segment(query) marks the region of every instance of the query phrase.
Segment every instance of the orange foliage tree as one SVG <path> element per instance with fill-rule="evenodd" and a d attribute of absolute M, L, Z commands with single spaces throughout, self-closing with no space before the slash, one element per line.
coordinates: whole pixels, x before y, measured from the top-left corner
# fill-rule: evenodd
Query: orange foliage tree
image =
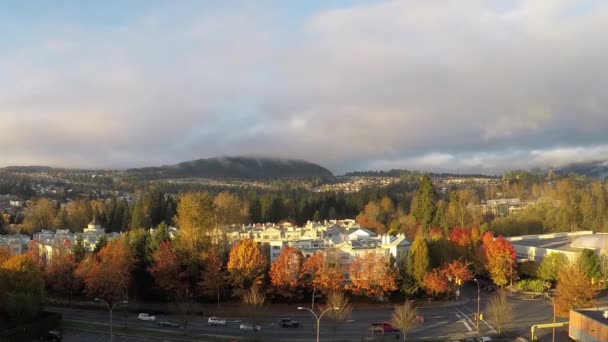
<path fill-rule="evenodd" d="M 508 283 L 515 270 L 516 262 L 516 251 L 512 244 L 501 236 L 494 239 L 491 234 L 486 233 L 483 237 L 484 247 L 487 262 L 486 266 L 494 283 L 498 285 L 502 286 Z"/>
<path fill-rule="evenodd" d="M 11 253 L 9 249 L 7 248 L 1 248 L 0 246 L 0 265 L 10 258 L 11 257 Z"/>
<path fill-rule="evenodd" d="M 450 239 L 454 245 L 455 245 L 462 248 L 467 248 L 471 245 L 472 241 L 471 236 L 471 230 L 467 228 L 460 227 L 456 227 L 451 230 L 450 235 Z"/>
<path fill-rule="evenodd" d="M 290 246 L 286 246 L 281 252 L 279 256 L 272 265 L 270 270 L 270 274 L 271 283 L 276 292 L 287 298 L 293 297 L 299 285 L 299 279 L 302 268 L 303 260 L 303 256 L 300 251 Z"/>
<path fill-rule="evenodd" d="M 127 290 L 132 278 L 132 271 L 134 267 L 134 257 L 131 251 L 123 240 L 114 240 L 109 243 L 96 255 L 88 255 L 80 264 L 76 270 L 76 276 L 83 282 L 85 292 L 88 296 L 101 298 L 109 302 L 117 302 L 125 299 Z"/>
<path fill-rule="evenodd" d="M 342 289 L 342 285 L 344 277 L 343 269 L 336 263 L 330 264 L 327 260 L 325 254 L 321 252 L 317 252 L 303 262 L 301 274 L 301 280 L 307 287 L 318 290 L 325 294 Z"/>
<path fill-rule="evenodd" d="M 388 293 L 397 289 L 396 277 L 396 273 L 393 267 L 391 267 L 389 259 L 386 255 L 374 252 L 368 252 L 356 258 L 350 265 L 350 277 L 352 284 L 349 288 L 356 294 L 363 294 L 371 297 L 384 296 Z"/>
<path fill-rule="evenodd" d="M 227 266 L 231 281 L 236 290 L 234 294 L 240 295 L 243 290 L 251 288 L 255 284 L 260 285 L 268 268 L 268 260 L 256 242 L 249 239 L 238 241 L 231 249 Z"/>
<path fill-rule="evenodd" d="M 570 263 L 561 269 L 558 276 L 556 296 L 554 300 L 557 314 L 563 317 L 568 317 L 570 310 L 576 308 L 584 308 L 591 307 L 596 305 L 596 299 L 599 293 L 600 289 L 598 284 L 592 284 L 589 276 L 578 263 Z"/>
<path fill-rule="evenodd" d="M 447 293 L 449 290 L 449 286 L 447 278 L 441 269 L 435 269 L 428 273 L 427 273 L 424 279 L 424 282 L 426 290 L 429 295 L 437 295 Z"/>

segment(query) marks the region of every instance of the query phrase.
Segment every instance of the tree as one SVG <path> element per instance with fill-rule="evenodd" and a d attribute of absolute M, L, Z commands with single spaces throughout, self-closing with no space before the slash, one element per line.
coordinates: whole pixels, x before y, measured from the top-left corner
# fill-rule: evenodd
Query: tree
<path fill-rule="evenodd" d="M 416 193 L 413 201 L 412 202 L 412 215 L 422 224 L 425 229 L 429 228 L 435 219 L 437 207 L 436 200 L 436 194 L 431 179 L 428 175 L 424 175 L 421 179 L 420 187 Z"/>
<path fill-rule="evenodd" d="M 259 285 L 255 284 L 251 288 L 244 290 L 241 294 L 241 301 L 244 307 L 245 313 L 249 320 L 252 324 L 258 324 L 262 321 L 263 315 L 263 307 L 266 301 L 266 296 L 263 291 L 259 287 Z"/>
<path fill-rule="evenodd" d="M 391 320 L 391 324 L 400 330 L 403 334 L 403 341 L 406 341 L 406 337 L 407 333 L 417 327 L 420 323 L 419 319 L 419 315 L 413 301 L 408 300 L 402 305 L 396 305 Z"/>
<path fill-rule="evenodd" d="M 283 248 L 279 256 L 271 266 L 269 276 L 270 274 L 271 283 L 276 292 L 282 296 L 288 298 L 293 297 L 299 285 L 299 280 L 304 257 L 300 251 L 290 246 L 288 246 Z"/>
<path fill-rule="evenodd" d="M 352 306 L 349 302 L 349 300 L 342 291 L 331 291 L 327 296 L 325 305 L 321 307 L 321 312 L 330 309 L 325 315 L 330 319 L 332 323 L 331 327 L 335 336 L 338 326 L 349 318 L 352 312 Z M 333 308 L 339 308 L 335 310 Z"/>
<path fill-rule="evenodd" d="M 123 300 L 127 297 L 127 290 L 132 278 L 132 273 L 135 259 L 124 240 L 115 240 L 110 242 L 96 254 L 88 255 L 80 264 L 76 270 L 76 275 L 84 284 L 85 293 L 90 297 L 95 297 L 103 299 L 110 303 L 114 303 Z"/>
<path fill-rule="evenodd" d="M 213 198 L 208 192 L 200 192 L 196 193 L 188 193 L 182 196 L 177 208 L 177 213 L 175 221 L 180 230 L 178 237 L 180 247 L 185 249 L 189 255 L 195 255 L 204 250 L 211 240 L 211 235 L 216 227 L 215 206 L 213 202 Z"/>
<path fill-rule="evenodd" d="M 568 317 L 570 310 L 576 308 L 585 308 L 595 306 L 596 298 L 599 293 L 599 287 L 598 283 L 592 284 L 591 279 L 579 263 L 573 263 L 561 268 L 559 272 L 557 286 L 556 296 L 554 301 L 556 308 L 556 312 L 559 316 Z"/>
<path fill-rule="evenodd" d="M 490 299 L 488 305 L 488 318 L 491 323 L 495 326 L 499 335 L 502 334 L 503 328 L 505 325 L 511 322 L 513 318 L 513 314 L 514 310 L 512 304 L 508 300 L 505 291 L 501 289 L 494 295 Z"/>
<path fill-rule="evenodd" d="M 249 218 L 250 222 L 254 223 L 258 223 L 262 222 L 262 209 L 260 200 L 256 197 L 251 200 L 249 206 Z"/>
<path fill-rule="evenodd" d="M 23 228 L 29 235 L 40 231 L 44 229 L 52 229 L 54 220 L 56 215 L 56 210 L 50 199 L 43 198 L 33 200 L 29 208 L 27 209 L 25 218 L 23 222 Z"/>
<path fill-rule="evenodd" d="M 69 202 L 65 207 L 68 213 L 69 228 L 73 232 L 77 232 L 81 231 L 90 222 L 93 217 L 93 210 L 90 201 L 80 199 Z"/>
<path fill-rule="evenodd" d="M 177 310 L 183 319 L 184 325 L 184 333 L 187 333 L 189 318 L 197 291 L 199 287 L 200 277 L 200 260 L 194 259 L 192 255 L 183 256 L 184 251 L 174 247 L 171 241 L 166 241 L 161 243 L 158 249 L 152 255 L 153 262 L 149 270 L 159 288 L 163 290 L 168 297 L 176 303 Z"/>
<path fill-rule="evenodd" d="M 537 271 L 537 276 L 544 280 L 553 282 L 557 281 L 559 272 L 560 269 L 567 266 L 569 263 L 568 259 L 566 255 L 562 253 L 551 253 L 546 256 L 541 263 Z"/>
<path fill-rule="evenodd" d="M 577 261 L 581 266 L 583 270 L 587 275 L 589 277 L 595 281 L 599 280 L 601 276 L 600 261 L 598 257 L 593 250 L 583 249 Z"/>
<path fill-rule="evenodd" d="M 378 296 L 383 297 L 388 293 L 397 289 L 396 279 L 396 275 L 393 269 L 389 263 L 389 259 L 384 254 L 373 252 L 368 252 L 363 255 L 356 258 L 350 265 L 350 278 L 352 283 L 351 290 L 356 294 L 363 294 L 372 297 Z"/>
<path fill-rule="evenodd" d="M 68 213 L 65 207 L 58 210 L 58 211 L 55 218 L 53 220 L 53 227 L 55 230 L 60 229 L 65 229 L 69 228 L 69 218 Z"/>
<path fill-rule="evenodd" d="M 330 264 L 327 260 L 325 253 L 319 252 L 309 257 L 303 264 L 301 274 L 302 283 L 306 284 L 307 288 L 315 289 L 325 294 L 342 289 L 344 274 L 337 263 Z"/>
<path fill-rule="evenodd" d="M 29 320 L 36 316 L 40 312 L 44 298 L 44 281 L 42 273 L 39 267 L 29 256 L 24 254 L 10 257 L 4 260 L 0 265 L 0 316 L 5 316 L 17 323 Z"/>
<path fill-rule="evenodd" d="M 444 273 L 441 269 L 435 269 L 430 272 L 426 274 L 424 280 L 424 284 L 428 294 L 435 296 L 449 292 L 449 285 L 448 280 Z"/>
<path fill-rule="evenodd" d="M 516 251 L 512 244 L 501 236 L 497 237 L 499 238 L 494 239 L 486 237 L 484 240 L 484 247 L 487 260 L 487 268 L 494 283 L 500 286 L 507 284 L 512 277 L 516 264 Z"/>
<path fill-rule="evenodd" d="M 217 217 L 218 224 L 223 225 L 241 224 L 244 220 L 243 213 L 243 206 L 240 199 L 236 196 L 228 192 L 225 191 L 220 193 L 216 196 L 214 201 L 216 209 Z"/>
<path fill-rule="evenodd" d="M 67 296 L 70 302 L 74 291 L 79 288 L 79 280 L 75 274 L 77 266 L 75 255 L 67 250 L 67 248 L 58 248 L 54 250 L 53 255 L 45 270 L 45 275 L 47 286 L 55 293 L 63 296 Z"/>
<path fill-rule="evenodd" d="M 219 308 L 220 292 L 224 286 L 226 277 L 226 271 L 219 251 L 216 247 L 212 247 L 205 255 L 203 261 L 204 266 L 199 285 L 200 292 L 204 295 L 210 297 L 217 296 L 218 306 Z"/>
<path fill-rule="evenodd" d="M 408 257 L 408 273 L 412 275 L 420 287 L 424 287 L 424 280 L 427 273 L 431 270 L 430 266 L 429 249 L 426 240 L 422 234 L 418 234 L 414 240 Z"/>
<path fill-rule="evenodd" d="M 85 258 L 86 254 L 86 250 L 84 245 L 84 241 L 82 236 L 78 236 L 74 244 L 72 252 L 76 263 L 79 263 Z"/>
<path fill-rule="evenodd" d="M 235 294 L 240 295 L 244 289 L 249 289 L 255 284 L 260 285 L 267 270 L 268 266 L 268 260 L 256 242 L 249 239 L 238 241 L 231 249 L 227 266 L 231 282 L 236 289 Z"/>

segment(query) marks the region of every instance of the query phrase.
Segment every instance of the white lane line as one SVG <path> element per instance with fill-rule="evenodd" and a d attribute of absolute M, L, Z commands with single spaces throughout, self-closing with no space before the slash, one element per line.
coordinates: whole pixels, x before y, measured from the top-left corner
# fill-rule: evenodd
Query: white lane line
<path fill-rule="evenodd" d="M 490 329 L 492 333 L 496 334 L 497 332 L 485 319 L 481 321 Z M 465 306 L 465 308 L 473 314 L 475 314 L 471 309 Z"/>
<path fill-rule="evenodd" d="M 469 318 L 465 313 L 458 308 L 455 308 L 459 313 L 463 315 L 463 317 L 471 323 L 471 325 L 476 326 L 474 321 Z"/>
<path fill-rule="evenodd" d="M 472 331 L 472 329 L 467 323 L 460 315 L 460 314 L 457 313 L 456 315 L 460 322 L 462 322 L 468 330 L 468 331 Z"/>

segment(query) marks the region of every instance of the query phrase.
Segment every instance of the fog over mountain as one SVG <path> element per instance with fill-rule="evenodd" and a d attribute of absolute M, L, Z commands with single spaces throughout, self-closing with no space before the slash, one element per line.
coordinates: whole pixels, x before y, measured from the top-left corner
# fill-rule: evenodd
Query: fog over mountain
<path fill-rule="evenodd" d="M 337 174 L 352 170 L 404 168 L 437 171 L 499 173 L 506 169 L 563 166 L 571 163 L 608 160 L 608 59 L 608 2 L 563 0 L 541 1 L 487 1 L 433 0 L 425 1 L 318 1 L 269 3 L 173 2 L 100 2 L 72 9 L 50 3 L 16 6 L 0 3 L 0 28 L 7 39 L 0 40 L 0 102 L 2 165 L 41 165 L 88 168 L 122 168 L 169 164 L 221 155 L 247 155 L 306 160 L 323 165 Z"/>

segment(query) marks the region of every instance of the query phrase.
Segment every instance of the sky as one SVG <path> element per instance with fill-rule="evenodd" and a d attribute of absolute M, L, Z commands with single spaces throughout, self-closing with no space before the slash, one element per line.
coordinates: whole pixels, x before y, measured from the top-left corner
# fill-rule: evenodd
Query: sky
<path fill-rule="evenodd" d="M 0 2 L 0 145 L 2 149 L 0 165 L 42 165 L 83 168 L 120 168 L 171 164 L 194 159 L 221 156 L 252 156 L 302 159 L 322 164 L 337 174 L 353 170 L 376 170 L 396 168 L 435 171 L 497 173 L 511 169 L 561 166 L 573 162 L 608 159 L 608 2 L 575 0 L 509 0 L 291 1 L 166 1 L 150 0 L 110 1 L 31 1 Z"/>

